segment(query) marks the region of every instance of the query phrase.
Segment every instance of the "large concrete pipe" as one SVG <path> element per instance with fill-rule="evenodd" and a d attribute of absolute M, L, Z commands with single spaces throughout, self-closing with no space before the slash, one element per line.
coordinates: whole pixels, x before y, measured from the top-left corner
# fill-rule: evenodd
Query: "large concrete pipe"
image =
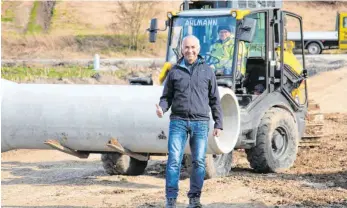
<path fill-rule="evenodd" d="M 163 86 L 103 85 L 69 85 L 47 84 L 19 84 L 2 79 L 2 116 L 1 120 L 2 130 L 2 151 L 7 151 L 13 149 L 46 149 L 51 148 L 43 143 L 51 138 L 58 141 L 63 145 L 74 150 L 99 152 L 110 151 L 106 144 L 112 138 L 116 138 L 122 146 L 133 152 L 144 153 L 167 153 L 167 140 L 170 112 L 166 113 L 160 120 L 155 113 L 155 104 L 159 102 L 159 98 L 162 92 Z M 237 99 L 231 90 L 219 87 L 224 115 L 224 131 L 220 138 L 213 137 L 210 130 L 208 152 L 217 154 L 230 152 L 236 144 L 240 129 L 240 112 Z M 210 129 L 213 129 L 213 122 L 211 118 Z M 189 147 L 187 142 L 186 153 L 189 153 Z"/>

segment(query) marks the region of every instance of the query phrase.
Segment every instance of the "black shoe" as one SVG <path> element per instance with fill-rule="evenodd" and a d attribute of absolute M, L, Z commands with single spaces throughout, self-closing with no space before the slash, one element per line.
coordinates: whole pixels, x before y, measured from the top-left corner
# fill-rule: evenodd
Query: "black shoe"
<path fill-rule="evenodd" d="M 167 197 L 166 202 L 165 208 L 176 208 L 176 198 L 168 198 Z"/>
<path fill-rule="evenodd" d="M 195 197 L 193 198 L 189 198 L 189 204 L 188 208 L 202 208 L 202 204 L 200 203 L 200 199 L 199 197 Z"/>

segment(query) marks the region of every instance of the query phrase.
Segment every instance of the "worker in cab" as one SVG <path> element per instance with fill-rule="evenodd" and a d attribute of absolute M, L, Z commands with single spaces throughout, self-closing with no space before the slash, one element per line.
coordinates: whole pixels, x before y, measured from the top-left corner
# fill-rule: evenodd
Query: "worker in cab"
<path fill-rule="evenodd" d="M 216 74 L 228 74 L 229 70 L 231 74 L 232 61 L 234 48 L 234 29 L 228 26 L 220 26 L 218 29 L 218 34 L 219 38 L 211 47 L 210 51 L 210 55 L 212 59 L 217 59 L 212 61 L 213 63 L 209 66 L 214 70 Z"/>
<path fill-rule="evenodd" d="M 215 71 L 216 75 L 232 75 L 232 66 L 234 50 L 235 31 L 235 27 L 223 26 L 218 27 L 218 33 L 219 39 L 211 46 L 210 53 L 210 59 L 214 59 L 212 64 L 210 64 L 211 68 Z M 246 68 L 246 61 L 245 63 L 247 52 L 247 48 L 244 42 L 240 41 L 239 45 L 238 62 L 236 74 L 236 79 L 240 79 L 245 74 Z"/>

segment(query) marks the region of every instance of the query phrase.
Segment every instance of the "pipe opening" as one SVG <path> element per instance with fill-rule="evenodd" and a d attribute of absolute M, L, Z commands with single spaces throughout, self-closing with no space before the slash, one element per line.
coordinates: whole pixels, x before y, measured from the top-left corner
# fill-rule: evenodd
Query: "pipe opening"
<path fill-rule="evenodd" d="M 216 143 L 219 150 L 219 152 L 227 153 L 231 151 L 232 151 L 235 146 L 238 139 L 240 128 L 240 122 L 239 111 L 238 102 L 236 98 L 229 94 L 224 94 L 224 95 L 221 99 L 221 104 L 223 115 L 223 130 L 221 136 L 218 138 L 214 138 L 216 139 Z"/>

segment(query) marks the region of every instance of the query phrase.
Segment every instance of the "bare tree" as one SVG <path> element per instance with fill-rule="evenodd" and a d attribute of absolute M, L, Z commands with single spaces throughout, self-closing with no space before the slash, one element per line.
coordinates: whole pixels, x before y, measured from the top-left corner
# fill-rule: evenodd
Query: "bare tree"
<path fill-rule="evenodd" d="M 139 43 L 139 38 L 141 33 L 142 25 L 147 22 L 153 17 L 159 13 L 159 9 L 155 5 L 159 3 L 157 2 L 134 1 L 130 2 L 118 1 L 119 10 L 117 14 L 117 18 L 119 19 L 121 25 L 124 26 L 125 31 L 129 34 L 129 49 L 137 50 Z"/>

